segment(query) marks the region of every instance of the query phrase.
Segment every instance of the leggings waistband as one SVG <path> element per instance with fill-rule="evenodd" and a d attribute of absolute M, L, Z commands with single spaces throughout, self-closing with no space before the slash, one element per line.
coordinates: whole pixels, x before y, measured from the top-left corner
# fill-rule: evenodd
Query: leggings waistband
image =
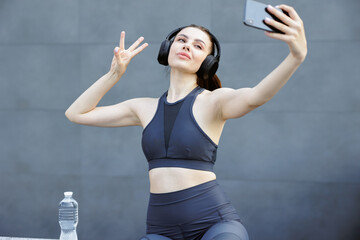
<path fill-rule="evenodd" d="M 177 191 L 166 193 L 150 193 L 149 205 L 154 205 L 173 204 L 171 203 L 182 201 L 197 196 L 206 192 L 212 189 L 217 186 L 218 186 L 218 183 L 216 179 L 188 188 Z"/>

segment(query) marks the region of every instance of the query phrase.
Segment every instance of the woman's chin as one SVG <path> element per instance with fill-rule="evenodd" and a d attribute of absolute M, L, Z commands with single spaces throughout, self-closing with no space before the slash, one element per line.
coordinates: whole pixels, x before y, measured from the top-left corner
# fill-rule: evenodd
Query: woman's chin
<path fill-rule="evenodd" d="M 189 66 L 189 64 L 187 63 L 175 62 L 177 63 L 172 63 L 170 64 L 169 62 L 169 66 L 170 66 L 172 70 L 174 70 L 190 74 L 190 73 L 194 74 L 198 71 L 192 67 L 194 66 Z"/>

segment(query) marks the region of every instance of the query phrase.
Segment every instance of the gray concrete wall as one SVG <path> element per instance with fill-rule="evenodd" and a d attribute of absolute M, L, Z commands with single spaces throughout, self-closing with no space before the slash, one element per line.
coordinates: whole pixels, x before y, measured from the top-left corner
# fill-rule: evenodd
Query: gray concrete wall
<path fill-rule="evenodd" d="M 114 48 L 118 43 L 121 30 L 125 30 L 127 47 L 142 34 L 150 45 L 133 60 L 124 77 L 101 101 L 100 105 L 114 104 L 130 98 L 144 96 L 158 97 L 168 88 L 168 76 L 156 60 L 160 43 L 170 31 L 179 26 L 194 23 L 206 26 L 219 38 L 223 51 L 218 75 L 226 87 L 237 88 L 254 86 L 283 60 L 289 51 L 286 44 L 268 38 L 260 31 L 245 27 L 241 22 L 244 0 L 186 0 L 182 1 L 156 0 L 0 0 L 0 236 L 58 238 L 60 231 L 57 220 L 58 206 L 66 190 L 72 190 L 80 208 L 78 231 L 79 239 L 136 239 L 144 233 L 149 187 L 146 161 L 140 146 L 142 128 L 137 127 L 119 128 L 98 128 L 75 125 L 65 118 L 64 111 L 88 87 L 109 70 Z M 219 181 L 242 218 L 252 240 L 324 239 L 333 240 L 343 239 L 352 240 L 360 239 L 360 61 L 360 23 L 358 16 L 360 0 L 305 0 L 301 1 L 287 0 L 286 3 L 295 7 L 305 23 L 309 49 L 307 59 L 284 88 L 268 103 L 242 118 L 228 121 L 221 139 L 215 169 Z M 263 1 L 267 3 L 278 4 L 275 0 Z"/>

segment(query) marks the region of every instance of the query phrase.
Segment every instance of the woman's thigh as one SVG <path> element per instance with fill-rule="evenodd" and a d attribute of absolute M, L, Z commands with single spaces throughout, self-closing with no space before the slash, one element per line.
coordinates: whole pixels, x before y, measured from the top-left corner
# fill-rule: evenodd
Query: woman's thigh
<path fill-rule="evenodd" d="M 227 221 L 225 222 L 220 222 L 215 224 L 207 230 L 207 231 L 201 239 L 202 240 L 248 240 L 248 234 L 244 226 L 238 221 Z"/>
<path fill-rule="evenodd" d="M 163 236 L 155 234 L 148 234 L 144 236 L 139 239 L 140 240 L 171 240 L 170 238 Z"/>

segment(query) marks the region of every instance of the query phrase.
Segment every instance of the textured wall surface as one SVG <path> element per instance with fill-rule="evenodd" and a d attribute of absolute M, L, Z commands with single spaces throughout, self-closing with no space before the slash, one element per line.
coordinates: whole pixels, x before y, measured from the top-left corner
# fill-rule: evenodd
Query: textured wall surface
<path fill-rule="evenodd" d="M 72 190 L 80 206 L 78 231 L 79 239 L 136 239 L 145 233 L 145 224 L 149 187 L 146 161 L 140 145 L 142 131 L 141 127 L 115 128 L 99 128 L 76 125 L 66 119 L 64 112 L 79 95 L 109 70 L 114 48 L 118 43 L 121 30 L 126 30 L 126 47 L 142 35 L 150 46 L 133 59 L 122 79 L 104 97 L 98 105 L 111 105 L 130 98 L 143 96 L 158 97 L 168 88 L 168 76 L 156 60 L 160 43 L 170 31 L 177 27 L 192 23 L 206 26 L 219 38 L 223 52 L 218 74 L 225 87 L 237 88 L 254 86 L 286 57 L 289 49 L 285 43 L 269 39 L 260 31 L 242 25 L 244 0 L 125 0 L 0 0 L 0 236 L 58 238 L 60 230 L 57 220 L 58 206 L 64 191 Z M 271 101 L 242 118 L 228 121 L 220 141 L 215 172 L 219 181 L 242 218 L 252 240 L 299 240 L 303 239 L 360 240 L 360 23 L 358 16 L 360 0 L 301 0 L 285 0 L 287 4 L 294 6 L 304 21 L 308 42 L 308 56 L 293 77 Z M 264 0 L 265 3 L 280 4 L 274 0 Z"/>

